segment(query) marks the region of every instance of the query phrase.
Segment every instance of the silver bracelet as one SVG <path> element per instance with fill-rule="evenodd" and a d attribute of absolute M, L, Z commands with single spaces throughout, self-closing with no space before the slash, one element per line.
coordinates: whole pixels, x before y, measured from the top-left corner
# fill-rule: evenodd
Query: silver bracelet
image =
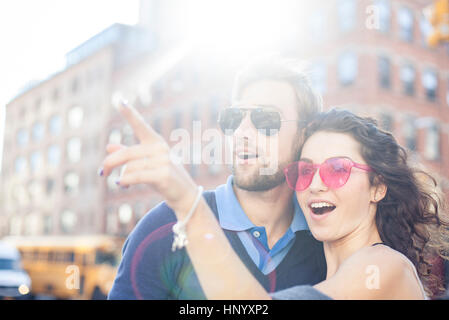
<path fill-rule="evenodd" d="M 184 221 L 179 221 L 174 225 L 172 229 L 174 233 L 174 240 L 172 246 L 172 252 L 176 251 L 177 249 L 181 249 L 187 245 L 188 243 L 186 231 L 186 226 L 188 222 L 191 218 L 197 207 L 202 196 L 203 191 L 203 187 L 199 185 L 198 189 L 198 193 L 194 203 Z"/>

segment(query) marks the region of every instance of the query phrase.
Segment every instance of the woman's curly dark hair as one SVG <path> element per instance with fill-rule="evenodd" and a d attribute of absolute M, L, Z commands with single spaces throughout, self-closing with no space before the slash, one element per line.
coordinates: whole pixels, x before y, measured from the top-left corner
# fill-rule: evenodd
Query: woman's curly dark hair
<path fill-rule="evenodd" d="M 435 179 L 422 170 L 411 166 L 406 150 L 399 145 L 391 133 L 381 130 L 374 119 L 359 117 L 349 111 L 333 109 L 317 116 L 306 128 L 304 132 L 303 143 L 315 133 L 321 131 L 344 133 L 351 135 L 360 144 L 362 157 L 373 170 L 370 174 L 370 182 L 372 186 L 383 182 L 387 187 L 386 197 L 377 204 L 376 221 L 377 228 L 383 242 L 390 247 L 400 252 L 410 259 L 415 266 L 429 296 L 444 294 L 444 282 L 430 273 L 431 260 L 438 256 L 448 259 L 449 239 L 448 235 L 449 225 L 444 198 L 439 190 Z"/>

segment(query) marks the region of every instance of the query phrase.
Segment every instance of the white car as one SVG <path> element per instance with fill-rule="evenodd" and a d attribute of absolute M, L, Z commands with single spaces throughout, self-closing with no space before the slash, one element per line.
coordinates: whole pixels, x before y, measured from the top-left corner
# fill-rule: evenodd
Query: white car
<path fill-rule="evenodd" d="M 31 288 L 31 280 L 28 274 L 22 269 L 21 262 L 21 257 L 19 251 L 14 247 L 4 242 L 0 242 L 0 300 L 3 298 L 24 298 L 29 297 Z"/>

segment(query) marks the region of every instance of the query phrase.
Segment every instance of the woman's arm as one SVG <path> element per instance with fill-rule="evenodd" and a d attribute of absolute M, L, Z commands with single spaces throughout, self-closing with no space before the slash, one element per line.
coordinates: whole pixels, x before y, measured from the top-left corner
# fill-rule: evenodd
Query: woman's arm
<path fill-rule="evenodd" d="M 198 191 L 195 183 L 182 165 L 174 163 L 170 156 L 170 149 L 164 139 L 149 126 L 135 109 L 123 102 L 119 108 L 119 110 L 129 123 L 140 142 L 140 144 L 129 147 L 121 145 L 107 145 L 108 154 L 99 173 L 107 177 L 115 167 L 124 166 L 121 177 L 117 183 L 124 187 L 136 184 L 148 184 L 152 186 L 166 199 L 166 203 L 174 210 L 179 220 L 184 220 L 194 203 Z M 210 299 L 269 299 L 270 297 L 264 289 L 249 271 L 234 251 L 205 200 L 202 199 L 186 227 L 188 241 L 187 250 L 206 296 Z"/>
<path fill-rule="evenodd" d="M 187 250 L 192 262 L 202 287 L 208 299 L 212 299 L 254 300 L 271 299 L 265 290 L 249 271 L 234 251 L 212 212 L 203 198 L 187 226 L 187 231 L 188 241 Z"/>

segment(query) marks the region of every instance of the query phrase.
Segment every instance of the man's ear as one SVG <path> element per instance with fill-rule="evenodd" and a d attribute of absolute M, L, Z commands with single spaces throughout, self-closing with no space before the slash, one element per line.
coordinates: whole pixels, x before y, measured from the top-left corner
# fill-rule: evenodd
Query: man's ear
<path fill-rule="evenodd" d="M 372 191 L 371 201 L 375 203 L 377 203 L 384 199 L 386 195 L 388 189 L 385 183 L 378 177 L 376 177 L 373 184 Z"/>

